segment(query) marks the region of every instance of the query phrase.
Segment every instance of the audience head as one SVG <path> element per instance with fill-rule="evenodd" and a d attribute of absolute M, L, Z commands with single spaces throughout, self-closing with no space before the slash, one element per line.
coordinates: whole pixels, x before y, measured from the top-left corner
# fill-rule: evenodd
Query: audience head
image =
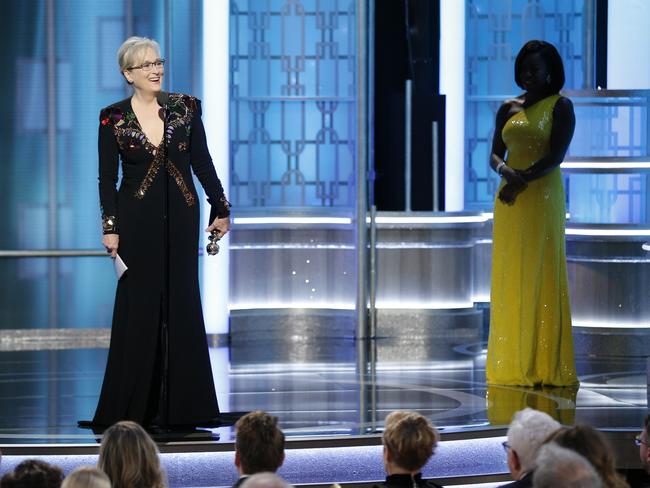
<path fill-rule="evenodd" d="M 113 425 L 104 432 L 99 452 L 98 467 L 108 475 L 114 488 L 158 488 L 165 487 L 156 444 L 141 426 L 131 421 L 122 421 Z"/>
<path fill-rule="evenodd" d="M 83 466 L 77 468 L 66 476 L 60 488 L 111 488 L 111 482 L 107 475 L 101 470 L 93 466 Z"/>
<path fill-rule="evenodd" d="M 650 413 L 645 418 L 643 428 L 640 434 L 637 438 L 637 442 L 639 445 L 639 453 L 641 462 L 645 470 L 650 474 L 650 449 L 648 446 L 649 441 L 650 425 Z"/>
<path fill-rule="evenodd" d="M 533 488 L 602 488 L 603 484 L 596 471 L 586 459 L 576 452 L 562 447 L 552 442 L 541 447 L 537 460 L 538 466 L 533 475 Z"/>
<path fill-rule="evenodd" d="M 515 412 L 507 433 L 508 443 L 508 465 L 513 479 L 519 479 L 536 468 L 536 457 L 541 446 L 550 435 L 562 426 L 547 414 L 530 408 Z"/>
<path fill-rule="evenodd" d="M 16 466 L 13 472 L 5 474 L 0 481 L 0 485 L 4 488 L 59 488 L 64 478 L 63 472 L 60 468 L 39 460 L 25 460 Z"/>
<path fill-rule="evenodd" d="M 278 418 L 261 411 L 254 411 L 243 416 L 235 424 L 236 435 L 235 448 L 235 463 L 240 475 L 250 475 L 262 472 L 275 472 L 282 464 L 284 460 L 284 450 L 285 436 L 277 426 Z"/>
<path fill-rule="evenodd" d="M 290 488 L 291 486 L 284 479 L 272 472 L 261 472 L 248 477 L 244 481 L 241 486 L 241 488 Z"/>
<path fill-rule="evenodd" d="M 599 475 L 602 480 L 604 485 L 610 488 L 622 488 L 628 485 L 621 476 L 617 473 L 615 465 L 615 460 L 612 454 L 612 450 L 603 434 L 591 427 L 586 425 L 577 425 L 573 427 L 561 429 L 552 434 L 548 440 L 554 442 L 558 445 L 576 452 L 585 458 L 593 467 Z"/>
<path fill-rule="evenodd" d="M 427 418 L 416 412 L 408 411 L 396 411 L 389 414 L 385 420 L 385 427 L 383 435 L 384 453 L 384 463 L 387 474 L 408 473 L 418 473 L 432 455 L 439 439 L 438 433 L 436 429 Z"/>

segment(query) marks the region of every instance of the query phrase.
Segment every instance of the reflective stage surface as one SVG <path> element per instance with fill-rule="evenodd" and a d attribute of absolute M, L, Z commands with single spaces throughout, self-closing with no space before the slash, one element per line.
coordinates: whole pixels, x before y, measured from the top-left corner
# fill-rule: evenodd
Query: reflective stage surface
<path fill-rule="evenodd" d="M 271 339 L 211 348 L 212 364 L 221 411 L 247 411 L 262 409 L 277 415 L 288 437 L 366 435 L 378 434 L 387 413 L 396 409 L 414 409 L 430 417 L 443 432 L 456 432 L 468 429 L 494 429 L 508 425 L 513 412 L 527 406 L 546 411 L 563 423 L 585 422 L 602 429 L 637 429 L 647 410 L 647 375 L 645 358 L 578 357 L 578 370 L 581 381 L 579 390 L 546 388 L 486 387 L 484 371 L 484 342 L 449 346 L 446 353 L 420 339 L 370 341 L 362 347 L 352 339 L 326 339 L 276 343 Z M 95 441 L 92 432 L 75 427 L 77 420 L 92 418 L 101 384 L 107 349 L 98 348 L 0 352 L 0 444 L 49 443 L 85 443 Z M 228 428 L 217 429 L 220 443 L 232 441 L 232 430 Z M 269 362 L 269 353 L 275 350 L 282 362 Z"/>
<path fill-rule="evenodd" d="M 605 430 L 616 451 L 620 468 L 638 468 L 638 450 L 632 441 L 647 410 L 647 378 L 645 358 L 578 357 L 578 370 L 582 384 L 578 390 L 485 387 L 485 343 L 432 336 L 413 336 L 405 324 L 405 339 L 379 339 L 360 344 L 352 339 L 294 335 L 281 338 L 276 334 L 232 342 L 230 347 L 211 347 L 211 359 L 220 406 L 223 412 L 242 412 L 263 409 L 277 416 L 288 439 L 287 459 L 280 473 L 294 484 L 326 484 L 335 480 L 354 487 L 383 479 L 380 436 L 385 416 L 394 409 L 414 409 L 430 417 L 442 432 L 442 442 L 423 473 L 450 487 L 508 480 L 506 460 L 500 445 L 513 412 L 528 406 L 545 411 L 565 424 L 584 422 Z M 66 350 L 64 338 L 52 345 L 57 349 L 33 350 L 28 341 L 16 351 L 0 343 L 0 448 L 4 452 L 0 474 L 9 470 L 26 457 L 44 458 L 69 470 L 80 464 L 95 464 L 99 438 L 88 430 L 77 428 L 76 421 L 93 417 L 108 351 L 104 347 L 87 348 L 93 341 L 81 332 L 75 340 L 67 338 L 72 345 L 82 341 L 83 346 Z M 170 486 L 228 486 L 236 480 L 232 427 L 223 427 L 171 440 L 157 437 Z M 107 338 L 100 333 L 97 344 L 104 344 Z"/>

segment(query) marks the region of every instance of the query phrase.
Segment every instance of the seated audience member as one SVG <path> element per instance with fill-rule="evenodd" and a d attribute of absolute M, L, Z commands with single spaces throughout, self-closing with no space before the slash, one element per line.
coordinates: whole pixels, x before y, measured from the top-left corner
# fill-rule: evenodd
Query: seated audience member
<path fill-rule="evenodd" d="M 636 436 L 635 440 L 636 444 L 639 448 L 639 454 L 642 467 L 644 471 L 643 475 L 638 477 L 629 478 L 630 484 L 633 488 L 650 488 L 650 450 L 648 445 L 649 443 L 650 423 L 650 414 L 645 417 L 643 426 L 640 434 Z"/>
<path fill-rule="evenodd" d="M 533 488 L 602 488 L 603 485 L 596 471 L 586 459 L 576 452 L 559 446 L 553 442 L 541 447 L 537 460 L 537 467 L 533 475 Z"/>
<path fill-rule="evenodd" d="M 60 488 L 64 477 L 62 470 L 58 467 L 39 460 L 25 460 L 16 466 L 13 472 L 6 473 L 0 481 L 0 487 L 5 488 L 31 488 L 35 487 L 42 488 Z"/>
<path fill-rule="evenodd" d="M 141 426 L 131 421 L 120 421 L 109 428 L 104 432 L 99 452 L 98 467 L 107 474 L 114 488 L 161 488 L 165 487 L 164 476 L 160 465 L 158 448 L 151 438 Z"/>
<path fill-rule="evenodd" d="M 540 448 L 551 434 L 562 427 L 561 425 L 547 414 L 530 408 L 527 408 L 515 413 L 512 420 L 507 433 L 507 441 L 503 445 L 507 453 L 508 466 L 512 477 L 515 481 L 502 486 L 523 488 L 532 486 L 532 475 L 536 465 L 536 457 Z"/>
<path fill-rule="evenodd" d="M 111 488 L 110 480 L 104 472 L 93 466 L 83 466 L 77 468 L 66 476 L 60 488 Z"/>
<path fill-rule="evenodd" d="M 287 483 L 284 479 L 274 473 L 268 472 L 262 472 L 246 477 L 241 486 L 241 488 L 291 488 L 291 485 Z"/>
<path fill-rule="evenodd" d="M 591 427 L 586 425 L 577 425 L 571 428 L 560 429 L 551 435 L 548 441 L 552 441 L 562 447 L 573 450 L 588 460 L 600 477 L 605 488 L 628 488 L 629 486 L 622 476 L 616 472 L 615 460 L 612 454 L 612 450 L 603 434 Z"/>
<path fill-rule="evenodd" d="M 285 456 L 284 452 L 285 436 L 277 425 L 278 418 L 261 411 L 254 411 L 243 416 L 235 424 L 236 437 L 235 444 L 235 463 L 240 477 L 233 487 L 239 487 L 247 477 L 257 473 L 267 472 L 275 473 L 283 463 Z"/>
<path fill-rule="evenodd" d="M 433 453 L 439 439 L 438 432 L 428 419 L 416 412 L 404 411 L 396 411 L 389 414 L 385 420 L 385 428 L 382 438 L 384 447 L 383 452 L 384 467 L 387 474 L 385 482 L 374 486 L 385 488 L 435 488 L 440 486 L 431 481 L 422 479 L 421 471 Z"/>

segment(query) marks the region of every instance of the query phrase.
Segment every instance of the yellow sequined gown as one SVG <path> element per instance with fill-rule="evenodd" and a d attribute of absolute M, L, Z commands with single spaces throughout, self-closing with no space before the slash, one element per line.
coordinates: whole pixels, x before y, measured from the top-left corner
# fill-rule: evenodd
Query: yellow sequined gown
<path fill-rule="evenodd" d="M 506 205 L 495 198 L 494 213 L 490 329 L 486 370 L 487 384 L 534 386 L 542 385 L 565 386 L 577 385 L 578 381 L 575 369 L 566 266 L 564 230 L 565 216 L 565 195 L 559 166 L 539 179 L 529 182 L 526 190 L 519 194 L 513 205 Z M 502 129 L 502 137 L 508 150 L 507 164 L 514 169 L 524 170 L 548 152 L 552 121 L 552 113 L 559 94 L 545 98 L 511 117 Z"/>

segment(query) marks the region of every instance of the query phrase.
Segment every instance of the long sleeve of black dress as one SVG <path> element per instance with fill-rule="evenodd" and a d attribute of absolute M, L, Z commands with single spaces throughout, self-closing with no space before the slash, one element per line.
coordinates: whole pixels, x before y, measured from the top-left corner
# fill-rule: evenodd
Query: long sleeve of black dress
<path fill-rule="evenodd" d="M 112 127 L 110 109 L 103 109 L 100 114 L 100 119 L 98 140 L 99 158 L 99 192 L 101 211 L 103 234 L 115 234 L 119 233 L 118 221 L 118 193 L 116 187 L 118 179 L 119 155 L 119 148 Z"/>
<path fill-rule="evenodd" d="M 197 99 L 197 111 L 191 122 L 191 166 L 194 173 L 203 187 L 211 206 L 210 219 L 210 224 L 216 217 L 223 218 L 230 216 L 230 205 L 225 196 L 223 188 L 218 178 L 208 149 L 205 130 L 204 126 L 201 119 L 201 103 Z"/>

